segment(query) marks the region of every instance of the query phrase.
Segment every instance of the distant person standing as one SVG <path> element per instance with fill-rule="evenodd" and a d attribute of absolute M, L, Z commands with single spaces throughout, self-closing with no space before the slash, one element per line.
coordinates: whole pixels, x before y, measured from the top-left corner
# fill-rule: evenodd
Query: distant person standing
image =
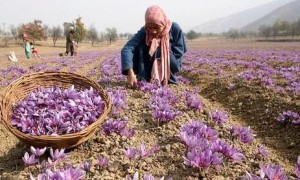
<path fill-rule="evenodd" d="M 29 38 L 27 34 L 25 33 L 22 34 L 23 40 L 23 45 L 25 52 L 25 54 L 28 60 L 29 59 L 31 58 L 31 47 L 29 42 Z"/>
<path fill-rule="evenodd" d="M 65 55 L 68 56 L 69 52 L 72 57 L 74 53 L 74 44 L 75 40 L 74 35 L 75 32 L 73 27 L 71 27 L 69 32 L 66 37 L 66 50 Z"/>
<path fill-rule="evenodd" d="M 23 38 L 24 45 L 23 45 L 25 52 L 26 58 L 29 59 L 30 59 L 32 54 L 31 49 L 30 42 L 29 44 L 29 39 L 27 38 Z"/>

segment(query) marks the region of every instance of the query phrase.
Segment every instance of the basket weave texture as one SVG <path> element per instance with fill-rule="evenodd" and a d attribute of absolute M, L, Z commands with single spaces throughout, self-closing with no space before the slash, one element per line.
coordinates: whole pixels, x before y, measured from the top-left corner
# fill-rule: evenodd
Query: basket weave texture
<path fill-rule="evenodd" d="M 4 89 L 3 96 L 0 102 L 0 116 L 2 124 L 13 134 L 20 140 L 24 142 L 29 145 L 37 147 L 69 148 L 75 147 L 91 138 L 95 133 L 96 129 L 102 124 L 105 118 L 111 109 L 111 103 L 109 97 L 102 87 L 97 83 L 87 77 L 72 73 L 66 72 L 41 72 L 23 76 L 13 82 Z M 80 131 L 75 133 L 55 136 L 45 135 L 35 136 L 23 133 L 11 125 L 11 116 L 15 105 L 29 95 L 33 91 L 38 88 L 42 87 L 47 88 L 54 86 L 55 85 L 61 88 L 69 88 L 72 84 L 77 89 L 81 90 L 85 89 L 89 89 L 91 87 L 98 92 L 105 104 L 104 112 L 100 116 L 95 122 L 91 124 L 87 127 Z"/>

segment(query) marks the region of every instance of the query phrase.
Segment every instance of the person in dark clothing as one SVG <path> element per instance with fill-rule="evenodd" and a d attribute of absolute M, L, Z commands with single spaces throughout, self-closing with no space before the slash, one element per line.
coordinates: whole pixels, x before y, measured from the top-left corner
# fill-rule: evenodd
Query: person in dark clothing
<path fill-rule="evenodd" d="M 75 38 L 74 40 L 74 34 L 75 32 L 73 28 L 72 28 L 68 34 L 67 33 L 66 40 L 66 50 L 65 55 L 68 56 L 69 52 L 72 57 L 74 53 L 74 46 L 73 46 Z"/>
<path fill-rule="evenodd" d="M 121 58 L 122 74 L 127 76 L 127 85 L 131 86 L 135 86 L 138 80 L 144 80 L 161 85 L 166 85 L 169 83 L 176 83 L 176 79 L 175 74 L 181 70 L 183 54 L 187 51 L 183 32 L 178 24 L 169 20 L 163 11 L 159 6 L 154 5 L 147 8 L 145 15 L 145 24 L 124 46 L 121 51 Z"/>

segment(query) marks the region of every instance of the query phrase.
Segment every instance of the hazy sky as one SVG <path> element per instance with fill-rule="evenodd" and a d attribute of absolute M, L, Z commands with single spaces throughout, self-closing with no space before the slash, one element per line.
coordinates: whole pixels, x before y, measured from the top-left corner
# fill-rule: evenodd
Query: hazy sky
<path fill-rule="evenodd" d="M 230 15 L 256 6 L 268 3 L 275 0 L 0 0 L 0 26 L 3 31 L 4 27 L 7 30 L 10 25 L 18 26 L 19 24 L 31 22 L 35 19 L 42 20 L 44 24 L 49 25 L 50 27 L 58 25 L 62 26 L 64 22 L 71 22 L 78 17 L 82 17 L 82 20 L 87 28 L 93 25 L 97 28 L 99 32 L 103 31 L 107 28 L 115 27 L 119 33 L 123 33 L 127 32 L 134 33 L 144 24 L 144 14 L 147 7 L 151 5 L 158 5 L 164 9 L 169 18 L 173 21 L 178 22 L 184 31 L 187 32 L 192 28 L 205 22 Z"/>

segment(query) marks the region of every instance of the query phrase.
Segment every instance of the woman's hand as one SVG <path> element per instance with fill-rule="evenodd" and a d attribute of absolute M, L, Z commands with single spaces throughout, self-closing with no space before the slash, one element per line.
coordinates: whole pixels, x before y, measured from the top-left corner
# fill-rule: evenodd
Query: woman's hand
<path fill-rule="evenodd" d="M 131 68 L 130 70 L 129 68 L 128 73 L 127 80 L 127 84 L 129 87 L 133 87 L 137 85 L 137 80 L 136 76 Z"/>

